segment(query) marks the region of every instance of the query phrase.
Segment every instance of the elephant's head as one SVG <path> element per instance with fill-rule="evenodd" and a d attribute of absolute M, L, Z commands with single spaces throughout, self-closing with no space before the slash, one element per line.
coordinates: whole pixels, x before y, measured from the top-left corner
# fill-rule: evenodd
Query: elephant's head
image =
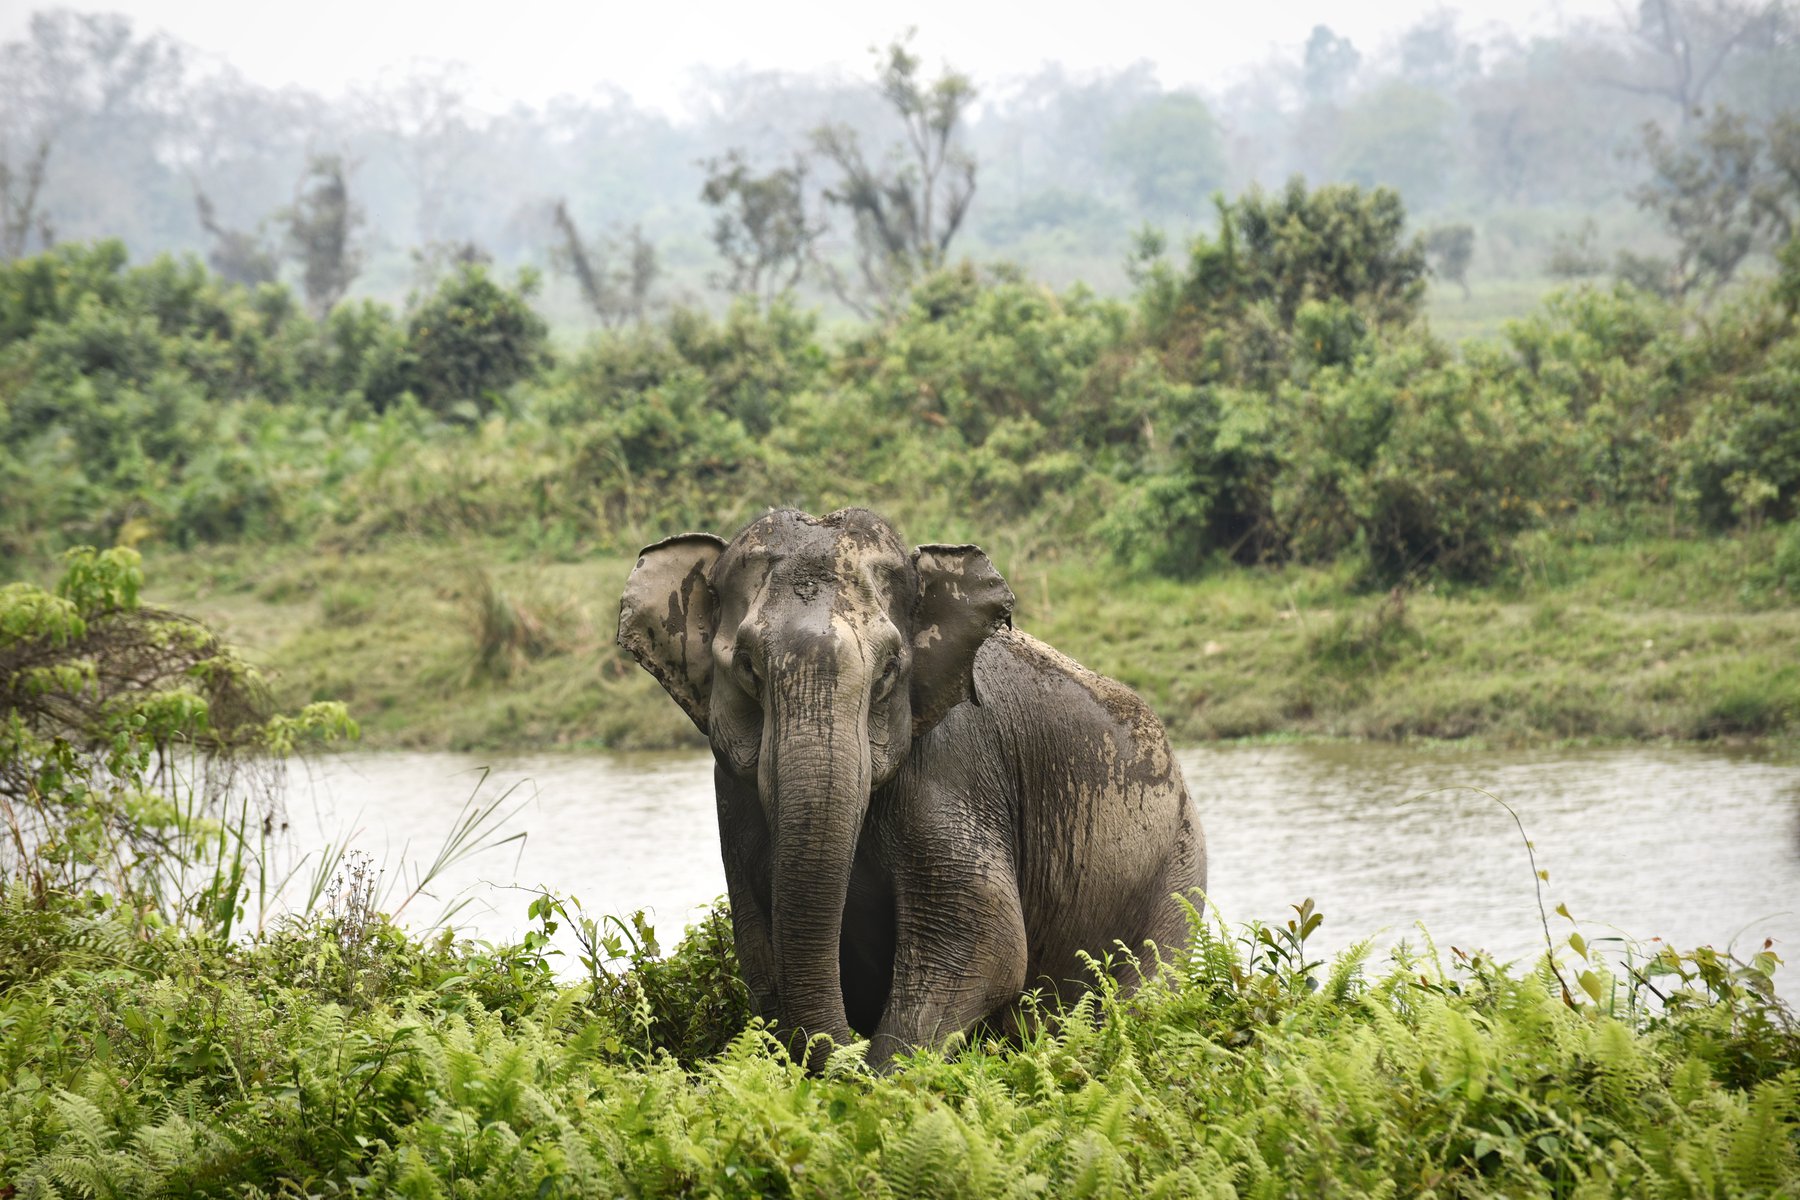
<path fill-rule="evenodd" d="M 784 1024 L 793 1032 L 848 1035 L 838 977 L 838 942 L 852 860 L 871 792 L 896 774 L 913 743 L 963 700 L 975 701 L 974 657 L 990 635 L 1010 622 L 1013 594 L 976 546 L 924 545 L 908 554 L 891 525 L 865 509 L 845 509 L 818 520 L 796 510 L 774 510 L 745 528 L 729 544 L 710 534 L 678 535 L 643 550 L 621 604 L 619 643 L 652 673 L 709 739 L 721 768 L 756 785 L 774 841 L 772 940 Z"/>

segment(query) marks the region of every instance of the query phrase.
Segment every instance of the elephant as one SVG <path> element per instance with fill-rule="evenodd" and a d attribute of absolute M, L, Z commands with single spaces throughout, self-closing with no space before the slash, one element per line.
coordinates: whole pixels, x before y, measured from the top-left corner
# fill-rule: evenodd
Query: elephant
<path fill-rule="evenodd" d="M 1017 1003 L 1029 989 L 1070 1002 L 1093 984 L 1081 957 L 1125 945 L 1120 983 L 1131 988 L 1145 943 L 1179 947 L 1190 934 L 1181 894 L 1206 887 L 1205 841 L 1200 819 L 1159 721 L 1136 695 L 1012 626 L 1013 592 L 978 546 L 925 544 L 908 553 L 893 525 L 867 509 L 846 508 L 818 519 L 792 508 L 767 511 L 728 542 L 708 532 L 674 535 L 642 550 L 622 597 L 618 639 L 690 717 L 712 746 L 718 822 L 738 963 L 756 1011 L 801 1060 L 864 1034 L 871 1066 L 890 1070 L 894 1056 L 979 1028 L 1017 1031 Z"/>

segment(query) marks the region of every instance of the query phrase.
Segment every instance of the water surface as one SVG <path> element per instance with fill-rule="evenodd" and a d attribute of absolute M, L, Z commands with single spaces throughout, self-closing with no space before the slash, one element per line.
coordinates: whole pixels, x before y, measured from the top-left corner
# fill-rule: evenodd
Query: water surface
<path fill-rule="evenodd" d="M 1427 928 L 1440 947 L 1483 948 L 1509 959 L 1533 956 L 1544 944 L 1532 868 L 1517 825 L 1495 798 L 1516 810 L 1534 845 L 1546 910 L 1564 904 L 1591 941 L 1616 931 L 1636 939 L 1755 948 L 1771 937 L 1785 958 L 1800 953 L 1800 765 L 1758 754 L 1664 748 L 1537 752 L 1463 752 L 1351 744 L 1205 747 L 1178 755 L 1207 827 L 1212 900 L 1231 921 L 1277 918 L 1309 896 L 1327 916 L 1316 940 L 1327 951 L 1367 936 L 1387 945 Z M 488 803 L 512 789 L 505 808 L 528 838 L 458 865 L 403 915 L 427 924 L 458 894 L 470 900 L 457 921 L 476 937 L 503 938 L 522 931 L 531 887 L 577 895 L 592 913 L 648 911 L 667 940 L 725 888 L 719 857 L 709 755 L 699 754 L 540 756 L 358 752 L 317 762 L 294 777 L 289 811 L 302 846 L 352 839 L 386 869 L 390 900 L 412 886 L 402 861 L 429 862 L 471 796 Z M 1561 939 L 1572 926 L 1551 910 L 1550 933 Z"/>

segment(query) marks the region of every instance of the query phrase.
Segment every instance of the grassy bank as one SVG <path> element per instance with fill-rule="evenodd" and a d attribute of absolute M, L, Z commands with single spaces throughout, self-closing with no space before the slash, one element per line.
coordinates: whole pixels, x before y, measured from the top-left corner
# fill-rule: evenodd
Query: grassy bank
<path fill-rule="evenodd" d="M 1181 741 L 1268 735 L 1469 738 L 1514 745 L 1573 739 L 1793 739 L 1800 726 L 1800 606 L 1795 605 L 1800 539 L 1779 529 L 1701 540 L 1638 539 L 1606 545 L 1564 532 L 1523 538 L 1505 578 L 1495 584 L 1388 592 L 1359 589 L 1349 568 L 1222 568 L 1192 582 L 1130 575 L 1076 556 L 1009 554 L 1001 542 L 988 545 L 1019 597 L 1017 624 L 1142 692 Z M 283 700 L 344 699 L 372 744 L 490 749 L 563 745 L 640 748 L 698 744 L 693 729 L 647 676 L 612 646 L 617 600 L 631 560 L 604 556 L 569 562 L 539 560 L 490 542 L 394 543 L 356 552 L 215 548 L 182 554 L 150 552 L 151 597 L 212 623 L 272 672 Z"/>
<path fill-rule="evenodd" d="M 1246 1195 L 1777 1196 L 1800 1188 L 1800 1047 L 1787 1014 L 1764 996 L 1767 968 L 1666 953 L 1636 979 L 1565 957 L 1560 969 L 1582 982 L 1565 1001 L 1551 972 L 1416 955 L 1373 970 L 1354 952 L 1325 967 L 1306 964 L 1304 941 L 1283 928 L 1199 932 L 1161 978 L 1129 1000 L 1103 993 L 1015 1047 L 984 1043 L 918 1057 L 889 1079 L 872 1078 L 846 1053 L 825 1079 L 806 1079 L 761 1032 L 744 1030 L 725 941 L 695 937 L 670 962 L 640 952 L 624 974 L 572 986 L 556 981 L 537 949 L 416 943 L 371 915 L 346 909 L 236 947 L 165 931 L 150 935 L 76 905 L 36 912 L 11 893 L 0 928 L 0 1187 L 7 1195 L 788 1196 L 1233 1196 Z"/>

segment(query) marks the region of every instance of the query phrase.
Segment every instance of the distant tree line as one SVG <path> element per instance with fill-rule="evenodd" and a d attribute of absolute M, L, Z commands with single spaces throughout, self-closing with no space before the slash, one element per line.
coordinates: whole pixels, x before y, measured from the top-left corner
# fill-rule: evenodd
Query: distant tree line
<path fill-rule="evenodd" d="M 0 48 L 0 256 L 18 257 L 65 239 L 121 238 L 138 254 L 191 248 L 246 283 L 278 276 L 300 285 L 316 312 L 352 288 L 394 300 L 470 256 L 556 268 L 596 324 L 626 323 L 714 291 L 771 298 L 787 288 L 864 313 L 896 313 L 909 284 L 964 253 L 1013 261 L 1046 278 L 1085 276 L 1118 291 L 1131 230 L 1147 223 L 1187 233 L 1215 221 L 1211 195 L 1291 178 L 1395 188 L 1424 228 L 1445 228 L 1431 243 L 1433 267 L 1452 284 L 1482 272 L 1600 267 L 1673 294 L 1706 296 L 1780 243 L 1793 183 L 1783 115 L 1800 111 L 1800 16 L 1791 0 L 1647 0 L 1613 21 L 1571 24 L 1552 36 L 1470 35 L 1447 10 L 1427 16 L 1385 46 L 1359 46 L 1323 24 L 1234 83 L 1207 93 L 1161 88 L 1148 65 L 1082 76 L 1053 65 L 1018 83 L 980 82 L 956 68 L 926 64 L 905 35 L 877 50 L 872 77 L 840 78 L 742 70 L 701 75 L 705 115 L 683 122 L 637 106 L 617 91 L 489 115 L 472 105 L 466 73 L 453 65 L 418 61 L 339 100 L 260 86 L 230 71 L 200 71 L 195 51 L 119 16 L 58 10 L 36 12 L 22 38 Z M 1575 208 L 1598 211 L 1592 234 L 1567 213 Z M 1680 231 L 1714 226 L 1706 248 Z"/>

